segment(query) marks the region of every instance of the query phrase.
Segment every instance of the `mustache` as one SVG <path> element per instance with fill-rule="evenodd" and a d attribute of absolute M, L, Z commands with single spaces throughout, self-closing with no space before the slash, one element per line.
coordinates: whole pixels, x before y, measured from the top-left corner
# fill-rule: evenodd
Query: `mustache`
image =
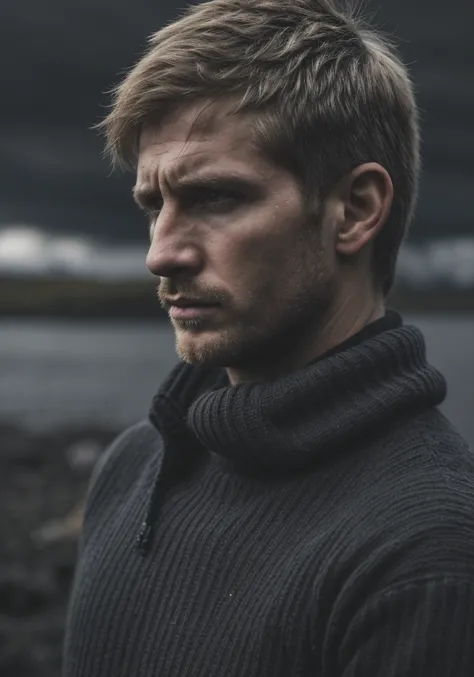
<path fill-rule="evenodd" d="M 156 289 L 158 298 L 162 307 L 166 310 L 168 309 L 167 297 L 174 296 L 178 296 L 192 299 L 198 302 L 208 304 L 221 304 L 228 300 L 228 295 L 221 290 L 205 285 L 197 285 L 193 280 L 181 281 L 174 281 L 169 278 L 162 278 Z"/>

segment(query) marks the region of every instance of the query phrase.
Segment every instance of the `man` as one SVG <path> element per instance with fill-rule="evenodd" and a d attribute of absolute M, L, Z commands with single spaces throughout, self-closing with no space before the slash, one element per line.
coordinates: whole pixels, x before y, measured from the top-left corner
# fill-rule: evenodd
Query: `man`
<path fill-rule="evenodd" d="M 146 265 L 160 279 L 158 295 L 174 326 L 179 362 L 153 401 L 149 419 L 124 432 L 101 459 L 90 488 L 65 644 L 65 677 L 471 677 L 474 673 L 474 460 L 465 443 L 437 408 L 445 396 L 445 379 L 426 361 L 423 335 L 384 307 L 393 280 L 397 253 L 413 211 L 419 168 L 417 115 L 409 76 L 390 46 L 358 19 L 338 11 L 326 0 L 210 0 L 155 35 L 149 50 L 121 84 L 104 127 L 112 157 L 136 167 L 135 200 L 148 216 L 151 244 Z"/>

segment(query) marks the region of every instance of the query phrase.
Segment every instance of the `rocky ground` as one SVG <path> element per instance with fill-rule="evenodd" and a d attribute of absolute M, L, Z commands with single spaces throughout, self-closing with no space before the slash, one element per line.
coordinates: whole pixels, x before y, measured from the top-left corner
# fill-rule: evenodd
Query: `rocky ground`
<path fill-rule="evenodd" d="M 13 425 L 0 425 L 0 677 L 59 677 L 61 670 L 61 656 L 65 617 L 74 568 L 82 514 L 82 503 L 93 466 L 105 447 L 116 436 L 116 431 L 94 430 L 67 430 L 41 435 L 32 435 Z"/>

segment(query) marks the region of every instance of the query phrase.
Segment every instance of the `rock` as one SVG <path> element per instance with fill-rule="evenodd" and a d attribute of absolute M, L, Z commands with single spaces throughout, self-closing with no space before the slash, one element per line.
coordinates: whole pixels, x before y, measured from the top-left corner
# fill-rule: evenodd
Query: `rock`
<path fill-rule="evenodd" d="M 3 539 L 0 562 L 0 677 L 60 677 L 64 626 L 77 553 L 77 544 L 82 522 L 82 509 L 91 471 L 102 451 L 116 435 L 118 431 L 93 429 L 50 430 L 41 434 L 33 434 L 7 422 L 0 424 L 0 533 Z"/>
<path fill-rule="evenodd" d="M 78 505 L 62 519 L 53 519 L 44 524 L 32 534 L 33 539 L 40 545 L 45 545 L 66 539 L 77 539 L 81 531 L 83 512 L 83 500 Z"/>
<path fill-rule="evenodd" d="M 21 427 L 14 424 L 0 423 L 0 463 L 12 462 L 17 463 L 28 462 L 35 454 L 36 449 L 33 438 L 24 430 Z"/>
<path fill-rule="evenodd" d="M 66 456 L 72 469 L 81 472 L 89 472 L 94 466 L 103 451 L 103 446 L 98 440 L 91 438 L 93 439 L 82 439 L 69 446 L 66 451 Z"/>
<path fill-rule="evenodd" d="M 16 618 L 35 614 L 45 609 L 56 591 L 54 582 L 47 571 L 41 571 L 34 575 L 27 571 L 18 568 L 0 573 L 0 613 L 9 616 Z"/>

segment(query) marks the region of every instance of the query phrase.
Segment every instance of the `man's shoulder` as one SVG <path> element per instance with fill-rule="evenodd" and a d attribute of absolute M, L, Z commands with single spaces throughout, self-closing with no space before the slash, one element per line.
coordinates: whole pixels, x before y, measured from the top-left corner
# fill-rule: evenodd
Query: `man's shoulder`
<path fill-rule="evenodd" d="M 123 496 L 137 480 L 146 465 L 150 463 L 153 459 L 158 460 L 161 455 L 162 447 L 161 437 L 158 432 L 148 420 L 143 420 L 127 428 L 112 442 L 99 459 L 94 469 L 89 485 L 86 510 L 90 511 L 99 497 L 112 496 Z"/>
<path fill-rule="evenodd" d="M 157 444 L 160 445 L 160 437 L 158 432 L 154 426 L 147 420 L 143 420 L 128 427 L 117 436 L 103 453 L 99 460 L 95 470 L 95 475 L 104 473 L 107 470 L 112 470 L 118 463 L 119 465 L 134 463 L 150 453 Z"/>
<path fill-rule="evenodd" d="M 389 534 L 389 541 L 406 552 L 424 552 L 427 563 L 442 560 L 461 564 L 462 559 L 474 568 L 474 455 L 468 444 L 446 417 L 440 411 L 434 410 L 414 418 L 393 437 L 375 462 L 375 472 L 371 474 L 371 482 L 368 494 L 372 496 L 364 522 L 366 531 L 373 534 L 367 524 L 382 525 L 383 534 Z"/>
<path fill-rule="evenodd" d="M 433 408 L 397 420 L 386 432 L 382 440 L 378 439 L 375 445 L 380 462 L 389 467 L 393 464 L 399 465 L 397 474 L 404 482 L 407 475 L 416 475 L 419 470 L 428 477 L 445 477 L 451 473 L 459 471 L 474 480 L 474 455 L 467 442 L 456 428 L 444 414 L 438 408 Z"/>
<path fill-rule="evenodd" d="M 462 539 L 468 533 L 472 543 L 474 557 L 474 456 L 467 443 L 445 416 L 436 409 L 406 418 L 390 428 L 385 435 L 368 448 L 357 469 L 357 483 L 353 493 L 354 515 L 354 534 L 362 540 L 388 535 L 399 543 L 412 542 L 429 538 L 441 544 L 445 537 L 450 541 L 457 532 Z"/>
<path fill-rule="evenodd" d="M 451 578 L 474 581 L 474 456 L 465 440 L 440 412 L 432 412 L 414 417 L 394 430 L 381 446 L 375 446 L 368 457 L 370 463 L 361 464 L 352 495 L 351 511 L 344 506 L 344 513 L 338 514 L 338 525 L 345 524 L 346 528 L 340 530 L 331 566 L 332 572 L 349 571 L 360 580 L 360 585 L 384 590 L 413 581 Z"/>
<path fill-rule="evenodd" d="M 438 478 L 443 484 L 452 488 L 456 486 L 458 480 L 474 489 L 474 455 L 467 442 L 451 422 L 439 410 L 435 409 L 426 413 L 426 415 L 415 418 L 413 422 L 411 439 L 413 447 L 423 455 L 425 461 L 423 471 L 429 476 Z"/>
<path fill-rule="evenodd" d="M 378 449 L 374 457 L 376 472 L 371 476 L 376 488 L 375 493 L 383 492 L 383 506 L 391 509 L 396 506 L 404 519 L 407 510 L 413 510 L 412 524 L 416 515 L 427 517 L 426 509 L 431 505 L 430 524 L 438 514 L 444 521 L 444 513 L 461 510 L 465 510 L 474 516 L 474 455 L 467 442 L 441 411 L 434 409 L 413 417 L 400 425 L 388 435 L 382 449 Z"/>

